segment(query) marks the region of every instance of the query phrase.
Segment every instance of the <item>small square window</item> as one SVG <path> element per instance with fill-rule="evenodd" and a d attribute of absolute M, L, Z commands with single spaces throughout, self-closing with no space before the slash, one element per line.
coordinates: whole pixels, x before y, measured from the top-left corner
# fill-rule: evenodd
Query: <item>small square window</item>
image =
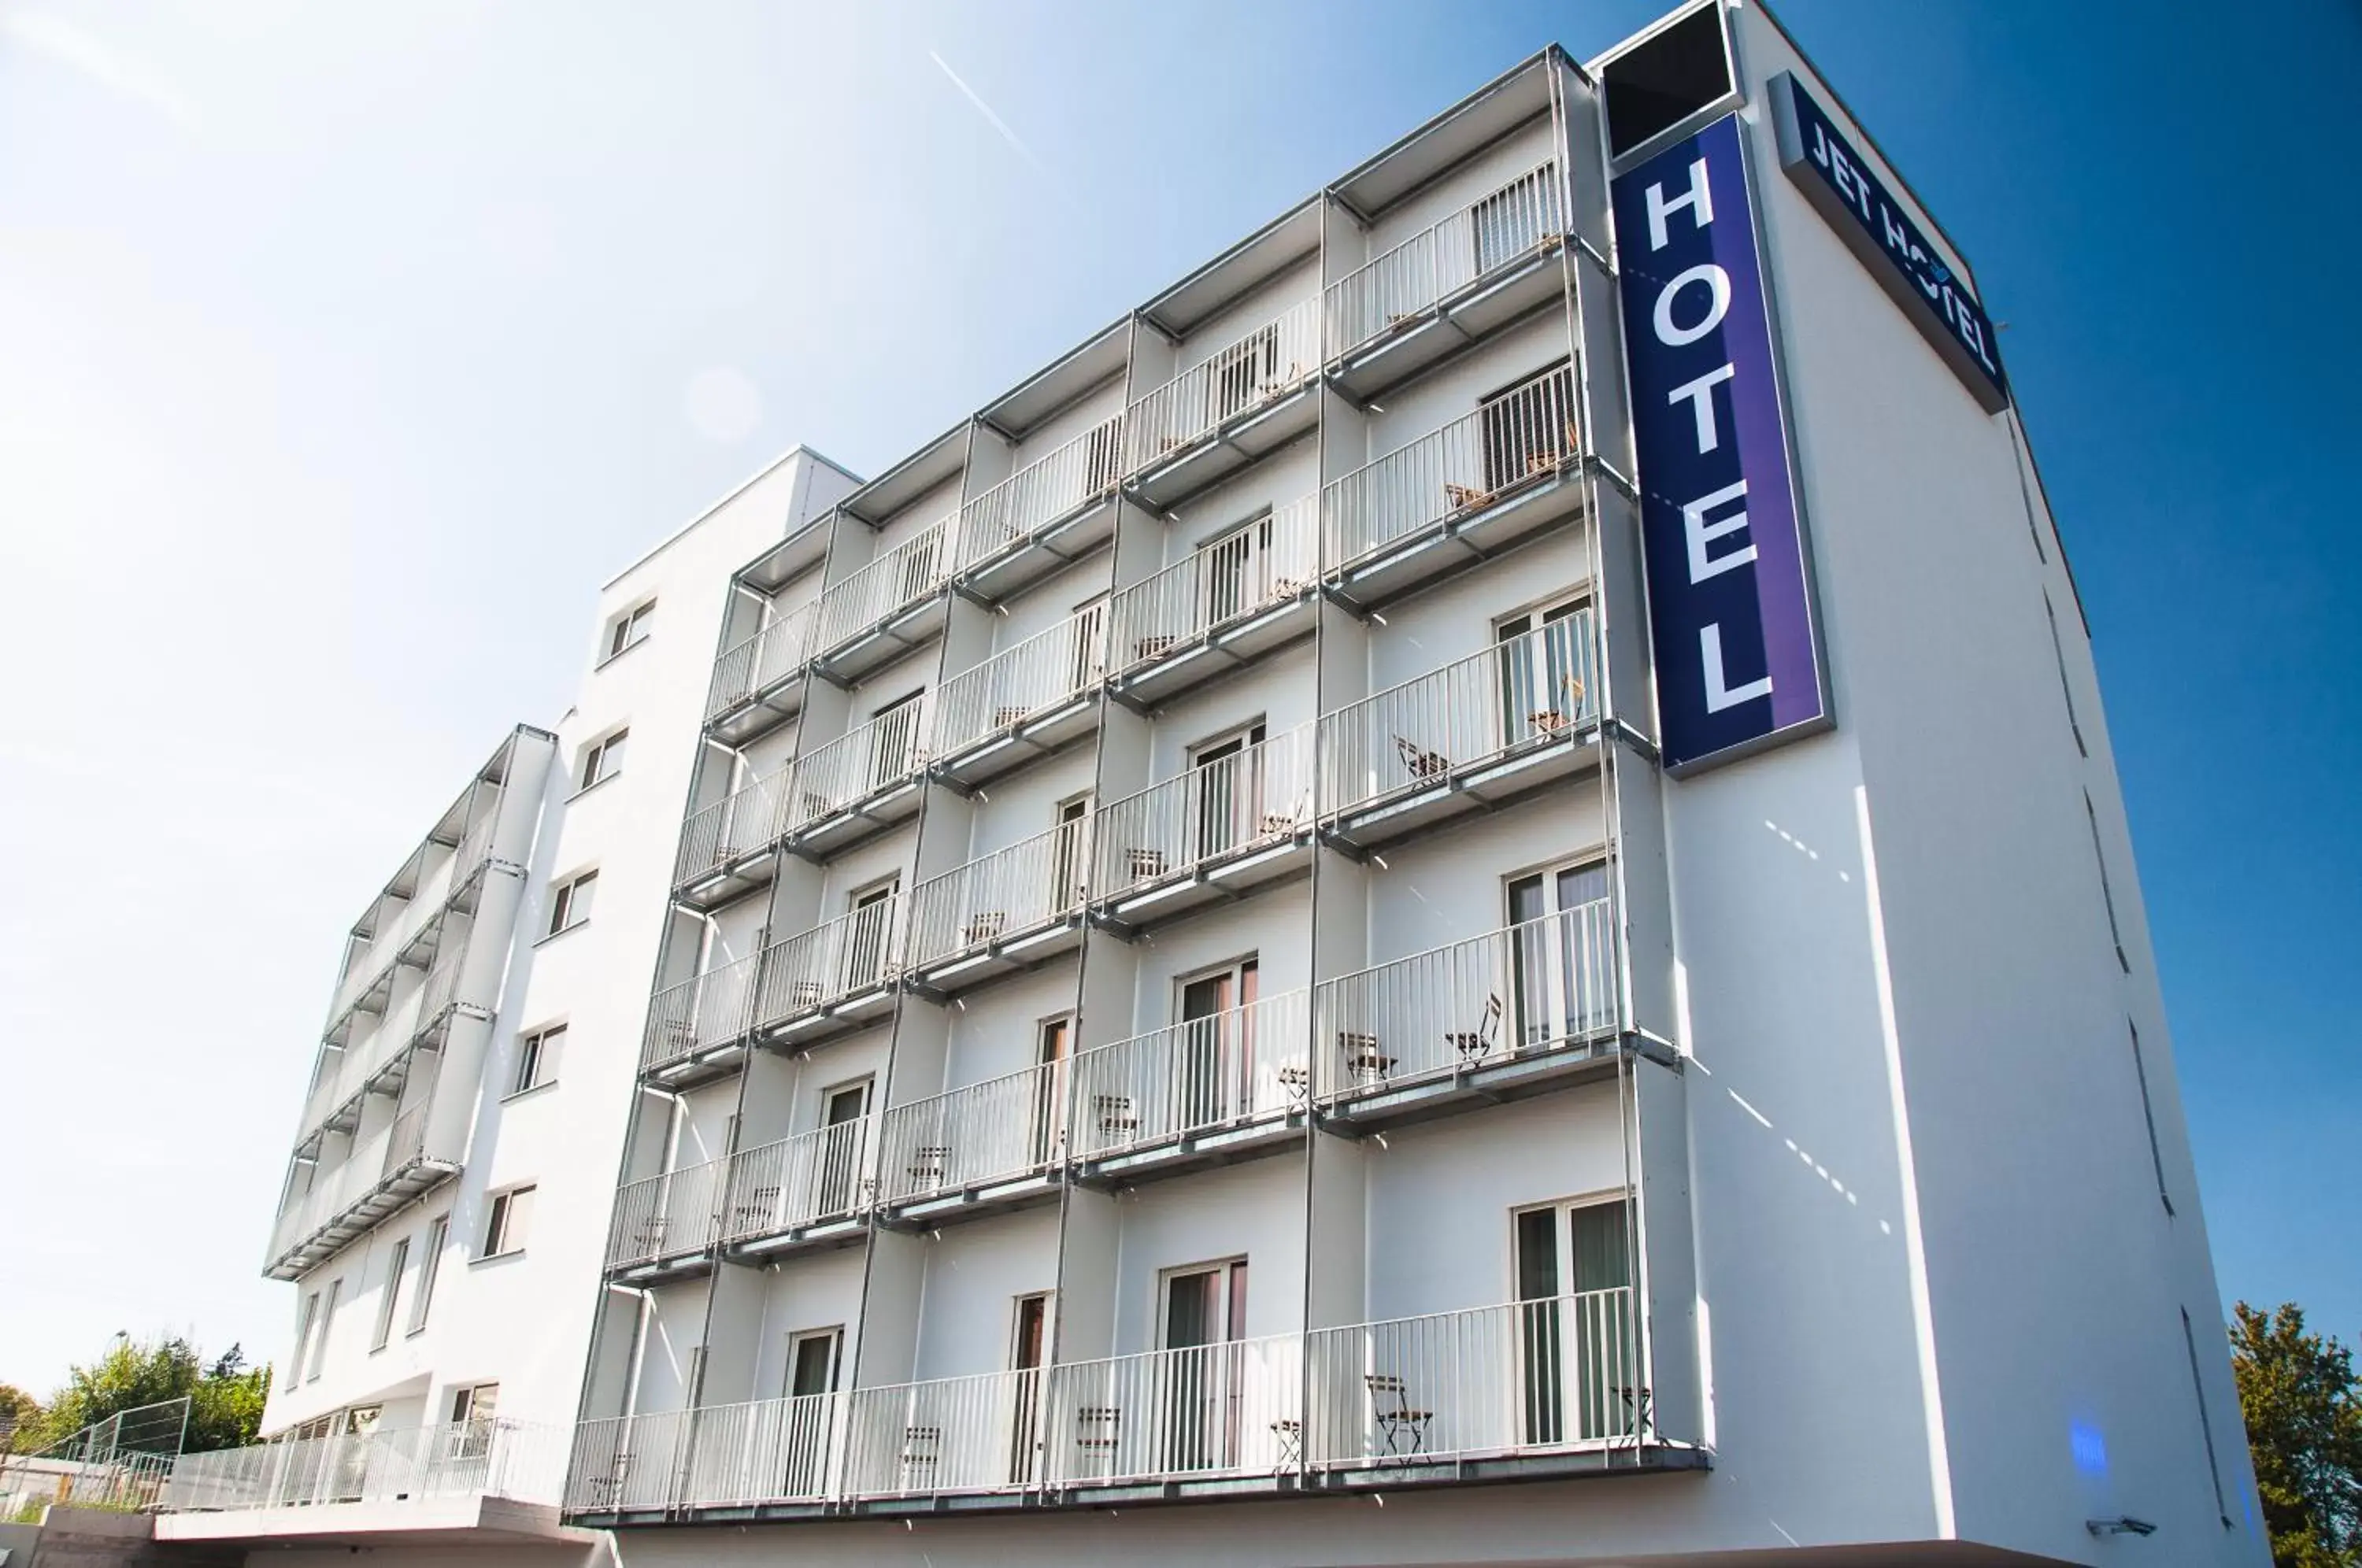
<path fill-rule="evenodd" d="M 616 617 L 611 622 L 602 661 L 614 658 L 647 637 L 656 603 L 652 599 Z"/>
<path fill-rule="evenodd" d="M 578 780 L 578 790 L 586 790 L 615 776 L 621 769 L 629 731 L 618 730 L 602 739 L 587 745 L 582 751 Z"/>
<path fill-rule="evenodd" d="M 567 1030 L 563 1023 L 521 1035 L 511 1092 L 520 1094 L 555 1080 Z"/>
<path fill-rule="evenodd" d="M 492 1196 L 488 1216 L 481 1256 L 488 1259 L 523 1252 L 530 1221 L 535 1188 L 530 1185 L 514 1187 Z"/>
<path fill-rule="evenodd" d="M 555 887 L 552 891 L 547 934 L 555 935 L 586 922 L 590 915 L 597 876 L 596 869 L 583 872 Z"/>

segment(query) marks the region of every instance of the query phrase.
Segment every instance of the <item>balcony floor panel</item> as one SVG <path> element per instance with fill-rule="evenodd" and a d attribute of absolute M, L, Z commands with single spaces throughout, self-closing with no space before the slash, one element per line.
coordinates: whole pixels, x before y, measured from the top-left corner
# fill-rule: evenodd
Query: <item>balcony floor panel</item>
<path fill-rule="evenodd" d="M 794 1052 L 867 1028 L 892 1014 L 899 982 L 885 979 L 825 1005 L 797 1010 L 757 1023 L 757 1043 L 775 1051 Z"/>
<path fill-rule="evenodd" d="M 964 794 L 1068 748 L 1095 735 L 1099 724 L 1099 694 L 1096 689 L 1058 708 L 996 733 L 930 765 L 930 775 Z"/>
<path fill-rule="evenodd" d="M 1093 920 L 1125 939 L 1199 911 L 1214 904 L 1240 900 L 1308 873 L 1311 858 L 1311 834 L 1302 831 L 1234 851 L 1155 880 L 1141 883 L 1093 906 Z"/>
<path fill-rule="evenodd" d="M 1138 711 L 1147 711 L 1234 673 L 1267 655 L 1297 642 L 1312 633 L 1312 587 L 1308 586 L 1268 610 L 1166 649 L 1153 659 L 1136 665 L 1112 680 L 1109 687 L 1117 700 Z"/>
<path fill-rule="evenodd" d="M 1326 378 L 1341 394 L 1361 405 L 1381 397 L 1426 371 L 1566 293 L 1559 245 L 1554 241 L 1417 311 L 1407 313 L 1384 333 L 1332 359 Z"/>
<path fill-rule="evenodd" d="M 1569 463 L 1542 477 L 1522 480 L 1489 504 L 1447 515 L 1330 569 L 1327 580 L 1329 594 L 1358 614 L 1367 614 L 1432 583 L 1451 578 L 1499 555 L 1582 511 L 1583 493 L 1578 469 Z"/>
<path fill-rule="evenodd" d="M 787 852 L 811 861 L 825 860 L 900 826 L 918 816 L 923 793 L 918 778 L 912 777 L 807 823 L 787 836 L 783 846 Z"/>
<path fill-rule="evenodd" d="M 642 1077 L 675 1091 L 682 1091 L 734 1075 L 743 1067 L 746 1047 L 744 1040 L 734 1040 L 717 1043 L 643 1069 Z"/>
<path fill-rule="evenodd" d="M 1355 1136 L 1459 1114 L 1562 1089 L 1612 1076 L 1622 1053 L 1613 1031 L 1537 1044 L 1455 1069 L 1354 1087 L 1321 1096 L 1320 1121 L 1331 1130 Z"/>
<path fill-rule="evenodd" d="M 1063 1183 L 1057 1165 L 1051 1165 L 1041 1171 L 978 1182 L 961 1188 L 888 1200 L 881 1206 L 880 1225 L 896 1231 L 922 1231 L 993 1217 L 1057 1202 Z"/>
<path fill-rule="evenodd" d="M 1160 454 L 1155 462 L 1125 480 L 1125 491 L 1151 509 L 1166 512 L 1297 440 L 1317 425 L 1319 407 L 1316 385 L 1308 381 L 1239 414 Z"/>
<path fill-rule="evenodd" d="M 1080 1186 L 1099 1188 L 1133 1187 L 1278 1154 L 1301 1146 L 1305 1119 L 1303 1111 L 1290 1111 L 1283 1117 L 1266 1117 L 1232 1125 L 1210 1127 L 1168 1140 L 1102 1155 L 1075 1156 L 1073 1179 Z"/>
<path fill-rule="evenodd" d="M 871 1232 L 867 1215 L 855 1215 L 817 1221 L 810 1225 L 772 1232 L 746 1234 L 727 1239 L 722 1243 L 721 1256 L 724 1262 L 760 1268 L 785 1257 L 841 1249 L 863 1243 Z"/>
<path fill-rule="evenodd" d="M 608 1277 L 614 1282 L 646 1288 L 702 1277 L 712 1273 L 714 1264 L 713 1250 L 710 1246 L 694 1252 L 668 1255 L 663 1258 L 610 1264 L 607 1270 Z"/>
<path fill-rule="evenodd" d="M 1502 810 L 1598 767 L 1598 753 L 1592 742 L 1597 732 L 1586 724 L 1579 734 L 1537 746 L 1529 742 L 1453 769 L 1432 783 L 1327 815 L 1320 829 L 1323 841 L 1356 857 L 1447 826 L 1473 813 Z"/>
<path fill-rule="evenodd" d="M 1118 509 L 1111 495 L 1088 502 L 1085 507 L 1005 547 L 982 560 L 964 569 L 955 580 L 961 593 L 988 604 L 998 603 L 1054 575 L 1101 547 L 1114 536 Z"/>
<path fill-rule="evenodd" d="M 948 614 L 948 597 L 940 591 L 872 628 L 845 640 L 813 658 L 811 671 L 840 685 L 848 684 L 922 647 L 941 635 Z"/>
<path fill-rule="evenodd" d="M 912 966 L 906 981 L 912 991 L 933 1001 L 1033 970 L 1079 947 L 1084 920 L 1077 914 L 1028 926 L 988 944 Z"/>
<path fill-rule="evenodd" d="M 715 868 L 678 883 L 672 897 L 676 905 L 709 913 L 770 884 L 775 875 L 778 858 L 777 847 L 773 845 L 748 852 Z"/>
<path fill-rule="evenodd" d="M 766 690 L 760 690 L 732 704 L 706 723 L 708 734 L 734 746 L 744 746 L 799 715 L 802 711 L 807 682 L 800 668 L 793 676 Z"/>

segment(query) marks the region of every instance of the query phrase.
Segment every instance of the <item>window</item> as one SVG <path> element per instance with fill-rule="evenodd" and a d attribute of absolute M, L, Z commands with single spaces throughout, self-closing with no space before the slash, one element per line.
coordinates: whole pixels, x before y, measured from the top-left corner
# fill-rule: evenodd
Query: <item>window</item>
<path fill-rule="evenodd" d="M 2127 1018 L 2133 1060 L 2159 1197 L 2166 1212 L 2170 1216 L 2175 1213 L 2168 1190 L 2157 1131 L 2149 1086 L 2146 1072 L 2144 1054 L 2136 1026 Z"/>
<path fill-rule="evenodd" d="M 382 1350 L 389 1342 L 396 1311 L 400 1286 L 406 1268 L 411 1242 L 406 1236 L 396 1242 L 390 1255 L 384 1276 L 370 1346 L 371 1353 Z"/>
<path fill-rule="evenodd" d="M 1187 854 L 1191 861 L 1206 860 L 1257 837 L 1264 811 L 1265 756 L 1258 749 L 1266 739 L 1266 726 L 1261 722 L 1196 745 L 1188 751 L 1187 822 L 1195 834 Z"/>
<path fill-rule="evenodd" d="M 1717 6 L 1702 8 L 1661 29 L 1601 68 L 1611 157 L 1621 156 L 1728 94 L 1731 82 Z"/>
<path fill-rule="evenodd" d="M 590 915 L 597 875 L 596 869 L 583 872 L 553 888 L 547 934 L 554 936 L 586 922 Z"/>
<path fill-rule="evenodd" d="M 439 1269 L 439 1262 L 447 1242 L 449 1218 L 447 1214 L 436 1218 L 428 1227 L 418 1266 L 419 1277 L 414 1290 L 412 1310 L 406 1332 L 414 1335 L 423 1331 L 426 1324 Z"/>
<path fill-rule="evenodd" d="M 522 1035 L 519 1041 L 515 1068 L 510 1093 L 518 1095 L 555 1080 L 568 1026 L 561 1022 Z"/>
<path fill-rule="evenodd" d="M 297 1341 L 290 1362 L 291 1382 L 301 1375 L 317 1321 L 321 1297 L 319 1292 L 314 1291 L 305 1296 L 299 1316 Z"/>
<path fill-rule="evenodd" d="M 1555 217 L 1557 173 L 1554 165 L 1546 165 L 1481 198 L 1470 210 L 1476 274 L 1481 275 L 1527 254 L 1560 228 Z"/>
<path fill-rule="evenodd" d="M 1507 887 L 1511 995 L 1504 999 L 1510 1015 L 1510 1039 L 1521 1047 L 1580 1039 L 1615 1027 L 1617 1021 L 1606 865 L 1595 859 L 1514 879 Z M 1489 1007 L 1482 1029 L 1498 1029 Z"/>
<path fill-rule="evenodd" d="M 1252 1108 L 1254 1074 L 1253 1022 L 1259 985 L 1259 960 L 1251 956 L 1175 981 L 1175 1011 L 1180 1029 L 1162 1086 L 1166 1115 L 1173 1119 L 1173 1131 L 1192 1132 L 1245 1113 Z"/>
<path fill-rule="evenodd" d="M 2121 968 L 2127 974 L 2131 970 L 2125 949 L 2116 909 L 2114 903 L 2094 807 L 2087 790 L 2083 795 L 2105 911 L 2113 944 Z"/>
<path fill-rule="evenodd" d="M 618 730 L 605 737 L 586 746 L 582 752 L 578 781 L 579 790 L 586 790 L 613 777 L 621 770 L 628 731 Z"/>
<path fill-rule="evenodd" d="M 492 1196 L 487 1220 L 480 1257 L 490 1259 L 522 1252 L 525 1243 L 535 1188 L 528 1184 Z"/>
<path fill-rule="evenodd" d="M 614 658 L 646 638 L 656 602 L 652 600 L 619 615 L 611 623 L 602 661 Z"/>
<path fill-rule="evenodd" d="M 877 790 L 898 782 L 912 771 L 919 758 L 919 723 L 924 712 L 921 702 L 923 691 L 914 691 L 880 706 L 872 716 L 870 787 Z"/>
<path fill-rule="evenodd" d="M 790 1334 L 784 1392 L 789 1405 L 783 1433 L 785 1485 L 789 1496 L 809 1495 L 821 1489 L 830 1446 L 830 1421 L 824 1400 L 837 1388 L 842 1328 L 833 1327 Z"/>
<path fill-rule="evenodd" d="M 313 1341 L 311 1357 L 305 1377 L 306 1382 L 317 1381 L 323 1371 L 328 1341 L 344 1281 L 339 1278 L 332 1281 L 327 1290 L 317 1322 L 317 1331 Z"/>
<path fill-rule="evenodd" d="M 1499 655 L 1504 745 L 1559 735 L 1573 729 L 1589 712 L 1593 697 L 1588 599 L 1579 596 L 1503 620 L 1496 627 Z"/>
<path fill-rule="evenodd" d="M 1562 364 L 1483 400 L 1479 411 L 1484 473 L 1480 502 L 1512 486 L 1555 473 L 1574 456 L 1576 430 L 1573 391 L 1570 369 Z"/>
<path fill-rule="evenodd" d="M 1049 1297 L 1045 1293 L 1020 1297 L 1014 1302 L 1014 1330 L 1010 1364 L 1019 1375 L 1010 1461 L 1010 1484 L 1024 1485 L 1034 1480 L 1040 1446 L 1038 1430 L 1038 1386 L 1046 1359 Z"/>
<path fill-rule="evenodd" d="M 1628 1206 L 1620 1201 L 1553 1204 L 1513 1213 L 1514 1271 L 1518 1306 L 1523 1441 L 1540 1444 L 1630 1435 L 1634 1411 L 1627 1400 L 1638 1376 Z"/>
<path fill-rule="evenodd" d="M 1237 1361 L 1220 1348 L 1244 1337 L 1249 1264 L 1243 1259 L 1165 1271 L 1160 1288 L 1161 1346 L 1168 1352 L 1157 1403 L 1161 1405 L 1159 1469 L 1175 1472 L 1206 1470 L 1232 1463 L 1242 1437 L 1235 1422 Z"/>
<path fill-rule="evenodd" d="M 1071 1047 L 1072 1016 L 1063 1015 L 1040 1023 L 1037 1048 L 1037 1064 L 1045 1070 L 1037 1076 L 1032 1112 L 1030 1144 L 1032 1161 L 1036 1165 L 1048 1165 L 1058 1157 L 1063 1146 L 1063 1114 L 1066 1065 Z"/>
<path fill-rule="evenodd" d="M 462 1460 L 480 1460 L 488 1455 L 496 1412 L 499 1384 L 491 1382 L 454 1389 L 451 1408 L 451 1429 L 447 1440 L 449 1458 Z"/>

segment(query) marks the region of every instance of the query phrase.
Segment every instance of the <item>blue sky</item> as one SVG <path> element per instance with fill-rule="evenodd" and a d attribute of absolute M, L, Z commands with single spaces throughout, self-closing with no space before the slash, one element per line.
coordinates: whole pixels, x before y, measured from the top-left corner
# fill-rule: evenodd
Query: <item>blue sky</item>
<path fill-rule="evenodd" d="M 510 723 L 556 717 L 586 655 L 594 586 L 794 440 L 872 472 L 1332 176 L 1552 38 L 1587 54 L 1651 18 L 1660 0 L 1550 5 L 866 5 L 826 11 L 730 0 L 658 11 L 624 6 L 0 0 L 0 573 L 10 723 L 1 739 L 0 1055 L 12 1169 L 55 1179 L 59 1203 L 12 1205 L 0 1265 L 0 1378 L 46 1388 L 114 1329 L 173 1328 L 281 1354 L 292 1302 L 255 1275 L 342 929 Z M 2345 277 L 2362 246 L 2342 116 L 2362 74 L 2362 20 L 2339 0 L 2220 8 L 1793 0 L 1780 13 L 1971 257 L 2003 340 L 2092 624 L 2225 1297 L 2301 1300 L 2348 1342 L 2362 1338 L 2362 1273 L 2345 1209 L 2362 1171 L 2354 974 L 2362 848 L 2349 811 L 2362 702 L 2345 672 L 2362 563 L 2347 499 L 2362 336 Z"/>

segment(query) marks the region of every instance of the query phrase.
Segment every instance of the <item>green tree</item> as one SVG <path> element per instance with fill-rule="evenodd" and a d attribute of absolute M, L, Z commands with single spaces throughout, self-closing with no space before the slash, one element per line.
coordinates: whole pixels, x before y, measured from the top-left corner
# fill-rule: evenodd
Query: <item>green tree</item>
<path fill-rule="evenodd" d="M 44 1413 L 39 1400 L 25 1391 L 11 1385 L 0 1384 L 0 1453 L 28 1452 L 40 1444 L 34 1440 L 44 1429 Z"/>
<path fill-rule="evenodd" d="M 236 1446 L 251 1441 L 257 1434 L 271 1373 L 269 1367 L 248 1368 L 238 1346 L 207 1364 L 193 1345 L 175 1335 L 140 1343 L 119 1332 L 97 1362 L 71 1368 L 68 1384 L 49 1402 L 42 1440 L 52 1442 L 127 1410 L 187 1397 L 192 1400 L 184 1446 L 191 1451 Z"/>
<path fill-rule="evenodd" d="M 2306 1332 L 2301 1309 L 2288 1303 L 2267 1314 L 2239 1301 L 2230 1333 L 2236 1378 L 2261 1505 L 2277 1568 L 2362 1568 L 2362 1384 L 2357 1384 L 2350 1350 L 2334 1339 Z"/>

